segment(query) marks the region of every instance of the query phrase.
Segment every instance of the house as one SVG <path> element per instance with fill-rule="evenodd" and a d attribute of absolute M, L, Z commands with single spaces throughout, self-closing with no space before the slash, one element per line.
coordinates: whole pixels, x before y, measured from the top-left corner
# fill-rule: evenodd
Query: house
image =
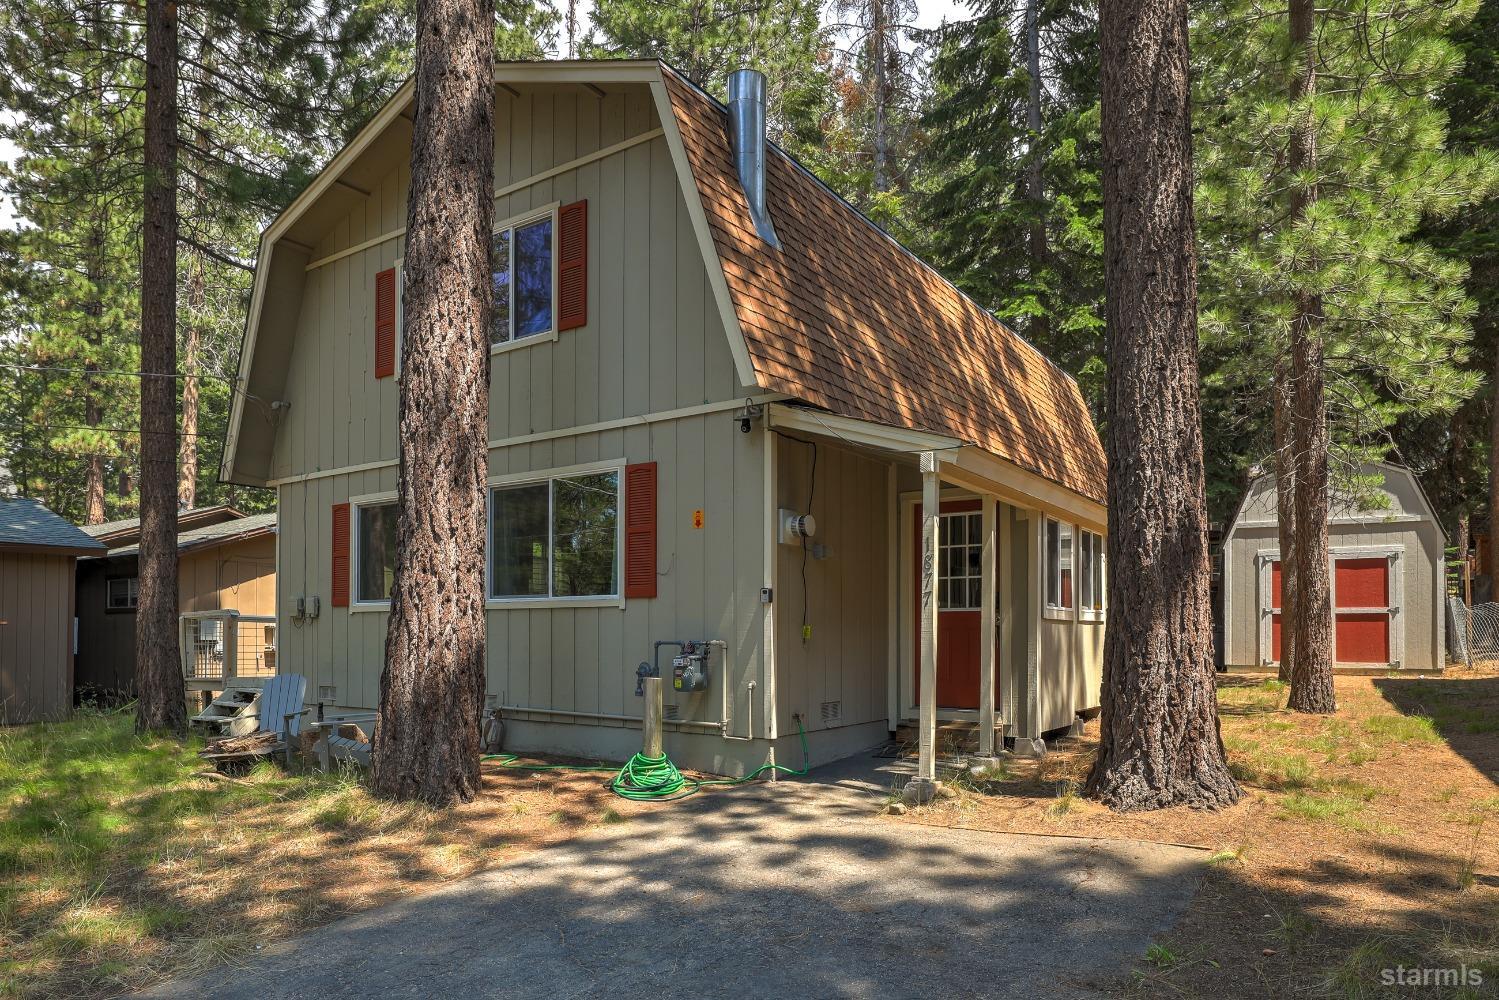
<path fill-rule="evenodd" d="M 0 725 L 64 718 L 73 705 L 74 603 L 74 567 L 76 559 L 104 551 L 102 545 L 36 501 L 23 498 L 0 498 Z"/>
<path fill-rule="evenodd" d="M 1364 500 L 1333 496 L 1329 526 L 1330 574 L 1334 615 L 1334 669 L 1436 671 L 1445 666 L 1445 533 L 1418 481 L 1410 469 L 1386 463 L 1368 463 L 1358 477 L 1371 485 Z M 1281 576 L 1275 477 L 1268 473 L 1253 480 L 1223 540 L 1224 661 L 1228 668 L 1268 668 L 1278 663 L 1281 638 L 1280 590 Z"/>
<path fill-rule="evenodd" d="M 640 748 L 639 663 L 668 679 L 667 749 L 680 765 L 738 775 L 774 756 L 800 764 L 803 727 L 815 762 L 877 745 L 923 705 L 927 750 L 936 718 L 998 724 L 1026 750 L 1098 705 L 1104 618 L 1105 459 L 1076 382 L 763 138 L 763 77 L 736 75 L 733 113 L 657 61 L 500 64 L 497 68 L 494 322 L 491 370 L 487 688 L 515 747 L 619 759 Z M 226 482 L 276 487 L 282 516 L 277 580 L 281 667 L 309 676 L 309 691 L 330 709 L 369 710 L 378 699 L 394 553 L 401 278 L 413 91 L 408 82 L 263 235 L 222 473 Z"/>
<path fill-rule="evenodd" d="M 275 513 L 248 516 L 225 504 L 180 512 L 178 519 L 178 605 L 181 613 L 232 609 L 244 616 L 272 616 L 275 612 L 276 545 L 277 517 Z M 77 577 L 77 604 L 80 628 L 75 682 L 81 694 L 132 694 L 136 678 L 135 633 L 140 525 L 136 518 L 88 526 L 83 529 L 108 548 L 96 557 L 80 560 Z M 268 643 L 274 651 L 274 628 L 261 623 L 255 630 L 255 651 Z M 270 665 L 252 664 L 244 672 L 274 672 L 274 658 Z"/>

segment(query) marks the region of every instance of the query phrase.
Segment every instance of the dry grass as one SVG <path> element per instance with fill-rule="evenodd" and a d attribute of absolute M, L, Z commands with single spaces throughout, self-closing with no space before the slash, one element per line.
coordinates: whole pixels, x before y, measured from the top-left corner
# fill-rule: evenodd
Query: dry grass
<path fill-rule="evenodd" d="M 1127 996 L 1298 997 L 1499 996 L 1499 679 L 1499 664 L 1434 679 L 1338 677 L 1338 715 L 1324 719 L 1286 711 L 1284 686 L 1272 678 L 1220 677 L 1222 728 L 1231 766 L 1246 794 L 1237 806 L 1215 813 L 1179 809 L 1120 815 L 1078 795 L 1096 751 L 1097 723 L 1040 762 L 1012 761 L 1005 775 L 893 820 L 1028 833 L 1053 833 L 1193 844 L 1207 849 L 1204 879 L 1192 909 L 1118 992 Z M 1404 964 L 1407 968 L 1461 965 L 1484 972 L 1483 986 L 1385 988 L 1378 980 L 1383 969 Z"/>
<path fill-rule="evenodd" d="M 234 960 L 261 944 L 465 875 L 601 823 L 625 822 L 639 807 L 609 795 L 598 774 L 536 773 L 486 766 L 483 795 L 473 803 L 443 811 L 376 800 L 353 773 L 289 775 L 274 765 L 260 765 L 239 784 L 196 778 L 195 746 L 133 735 L 131 717 L 88 712 L 67 723 L 0 730 L 0 996 L 110 996 L 171 976 Z"/>

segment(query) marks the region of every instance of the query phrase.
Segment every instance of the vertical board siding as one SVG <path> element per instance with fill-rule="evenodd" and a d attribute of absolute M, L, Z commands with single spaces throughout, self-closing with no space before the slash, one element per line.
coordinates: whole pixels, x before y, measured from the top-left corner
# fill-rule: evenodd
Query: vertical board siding
<path fill-rule="evenodd" d="M 795 734 L 794 713 L 802 716 L 809 731 L 886 720 L 888 606 L 890 556 L 887 539 L 889 519 L 893 516 L 885 463 L 824 442 L 818 444 L 815 491 L 812 484 L 812 449 L 799 441 L 777 436 L 776 506 L 805 513 L 810 492 L 818 532 L 812 541 L 829 549 L 825 560 L 806 556 L 804 589 L 802 548 L 790 545 L 777 545 L 776 616 L 776 702 L 781 734 Z M 828 724 L 821 719 L 823 702 L 841 702 L 841 718 Z M 803 640 L 802 615 L 804 597 L 811 638 Z"/>
<path fill-rule="evenodd" d="M 765 433 L 742 434 L 729 413 L 719 412 L 496 449 L 489 454 L 494 476 L 600 461 L 657 462 L 657 596 L 608 607 L 488 610 L 488 691 L 508 705 L 638 716 L 634 669 L 661 639 L 722 639 L 729 644 L 731 715 L 739 736 L 750 722 L 749 680 L 765 691 L 762 517 Z M 544 207 L 587 199 L 587 323 L 556 338 L 493 355 L 489 435 L 496 440 L 739 398 L 742 394 L 704 265 L 664 139 L 660 137 L 497 199 L 497 221 Z M 384 242 L 307 273 L 303 307 L 287 382 L 291 407 L 279 417 L 273 475 L 283 478 L 395 459 L 398 380 L 374 378 L 373 326 L 375 277 L 404 254 L 404 240 Z M 377 701 L 387 614 L 331 606 L 331 510 L 351 497 L 396 490 L 396 469 L 385 467 L 281 484 L 280 653 L 283 669 L 306 675 L 311 699 L 320 685 L 333 685 L 340 708 L 372 708 Z M 496 185 L 502 187 L 659 126 L 649 91 L 641 87 L 600 97 L 567 89 L 497 100 Z M 361 208 L 333 227 L 312 255 L 315 259 L 403 226 L 410 169 L 397 163 Z M 718 722 L 724 679 L 716 675 L 710 691 L 680 699 L 680 718 Z M 320 617 L 295 624 L 289 615 L 298 597 L 323 599 Z M 692 511 L 705 510 L 705 528 L 692 528 Z M 755 736 L 765 735 L 765 720 L 755 710 Z"/>
<path fill-rule="evenodd" d="M 74 588 L 74 557 L 38 553 L 0 552 L 0 623 L 0 696 L 0 725 L 64 718 L 72 707 L 71 661 L 72 657 L 72 624 L 70 612 Z"/>

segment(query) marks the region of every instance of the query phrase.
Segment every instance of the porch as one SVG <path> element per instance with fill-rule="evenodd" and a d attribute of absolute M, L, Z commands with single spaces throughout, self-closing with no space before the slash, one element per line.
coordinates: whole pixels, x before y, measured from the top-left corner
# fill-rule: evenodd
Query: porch
<path fill-rule="evenodd" d="M 943 749 L 938 730 L 951 743 L 971 729 L 973 750 L 981 759 L 995 756 L 1009 739 L 1017 754 L 1044 754 L 1043 733 L 1065 729 L 1098 704 L 1104 622 L 1103 507 L 986 452 L 941 435 L 892 428 L 789 405 L 771 404 L 767 426 L 780 438 L 773 486 L 777 520 L 798 513 L 784 508 L 797 497 L 815 514 L 819 533 L 823 518 L 883 520 L 885 531 L 861 556 L 864 571 L 807 579 L 806 560 L 839 559 L 849 534 L 832 525 L 835 543 L 829 552 L 816 536 L 801 539 L 802 553 L 778 545 L 776 579 L 792 597 L 834 585 L 844 607 L 883 608 L 885 677 L 873 681 L 882 690 L 887 731 L 914 731 L 919 748 L 919 778 L 934 780 L 936 757 Z M 805 654 L 821 615 L 800 610 L 801 630 L 784 620 L 777 626 L 776 681 L 816 688 L 818 664 Z M 842 494 L 819 503 L 814 463 L 841 453 L 883 470 L 883 480 L 859 495 Z M 841 633 L 858 643 L 860 627 L 875 623 L 865 615 Z M 837 690 L 825 678 L 822 690 Z"/>

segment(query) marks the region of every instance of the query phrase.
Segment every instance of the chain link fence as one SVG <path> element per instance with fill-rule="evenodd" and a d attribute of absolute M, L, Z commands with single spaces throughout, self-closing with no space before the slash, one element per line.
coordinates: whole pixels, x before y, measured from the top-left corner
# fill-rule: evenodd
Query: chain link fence
<path fill-rule="evenodd" d="M 1455 595 L 1449 595 L 1447 602 L 1448 657 L 1451 662 L 1470 666 L 1476 662 L 1499 660 L 1499 603 L 1488 602 L 1465 605 L 1462 599 Z"/>

